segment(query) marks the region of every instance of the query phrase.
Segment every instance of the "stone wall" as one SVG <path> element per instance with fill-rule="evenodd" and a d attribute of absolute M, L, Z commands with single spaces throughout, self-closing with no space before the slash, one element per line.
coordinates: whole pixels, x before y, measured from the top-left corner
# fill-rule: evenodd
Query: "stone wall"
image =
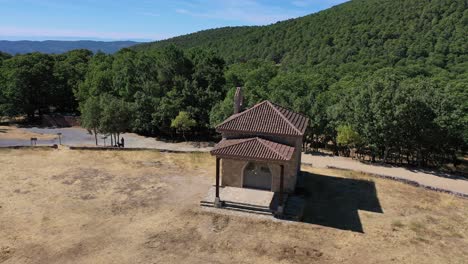
<path fill-rule="evenodd" d="M 221 159 L 221 184 L 222 186 L 226 186 L 237 187 L 242 188 L 242 174 L 243 170 L 247 163 L 247 161 L 238 160 L 230 159 Z"/>
<path fill-rule="evenodd" d="M 242 188 L 243 181 L 244 169 L 249 162 L 244 160 L 226 159 L 221 159 L 221 185 L 224 186 L 237 187 Z M 283 163 L 284 167 L 284 191 L 290 193 L 294 192 L 297 177 L 296 164 L 294 160 L 290 162 Z M 264 162 L 264 164 L 269 167 L 272 174 L 272 187 L 271 191 L 275 192 L 279 192 L 280 188 L 280 175 L 281 171 L 279 163 L 270 163 Z M 255 162 L 258 163 L 262 163 L 262 162 Z"/>

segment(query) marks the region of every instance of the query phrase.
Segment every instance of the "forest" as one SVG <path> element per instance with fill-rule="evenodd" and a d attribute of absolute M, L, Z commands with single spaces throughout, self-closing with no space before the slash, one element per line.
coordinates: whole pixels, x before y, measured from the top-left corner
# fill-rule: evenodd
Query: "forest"
<path fill-rule="evenodd" d="M 450 162 L 456 163 L 456 156 L 466 152 L 468 144 L 468 3 L 464 0 L 355 0 L 315 14 L 266 26 L 213 29 L 158 42 L 123 49 L 112 55 L 80 49 L 57 55 L 34 53 L 13 56 L 0 52 L 0 116 L 13 116 L 24 115 L 31 119 L 48 112 L 80 113 L 82 125 L 95 133 L 117 135 L 129 131 L 151 136 L 205 140 L 217 137 L 213 127 L 232 114 L 234 87 L 243 86 L 247 108 L 266 99 L 305 114 L 310 118 L 306 145 L 315 148 L 330 146 L 337 154 L 356 155 L 386 162 L 420 165 L 439 165 Z"/>

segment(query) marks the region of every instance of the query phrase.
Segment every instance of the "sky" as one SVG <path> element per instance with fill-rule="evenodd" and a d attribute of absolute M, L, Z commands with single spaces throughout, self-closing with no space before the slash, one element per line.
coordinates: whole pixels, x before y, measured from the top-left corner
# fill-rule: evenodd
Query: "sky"
<path fill-rule="evenodd" d="M 124 40 L 147 41 L 159 40 L 207 29 L 228 26 L 257 25 L 265 25 L 286 19 L 299 17 L 322 10 L 347 1 L 348 0 L 190 0 L 174 0 L 170 1 L 156 0 L 22 0 L 0 0 L 0 40 L 101 40 L 105 41 L 116 40 Z"/>

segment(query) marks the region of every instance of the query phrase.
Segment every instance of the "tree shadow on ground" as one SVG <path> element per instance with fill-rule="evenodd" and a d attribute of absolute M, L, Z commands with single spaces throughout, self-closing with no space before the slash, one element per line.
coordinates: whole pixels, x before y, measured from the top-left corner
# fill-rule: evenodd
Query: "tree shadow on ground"
<path fill-rule="evenodd" d="M 331 153 L 324 152 L 322 151 L 313 150 L 309 150 L 304 153 L 307 154 L 318 156 L 333 157 L 336 156 Z"/>
<path fill-rule="evenodd" d="M 383 213 L 377 194 L 376 188 L 374 182 L 365 180 L 342 178 L 323 175 L 306 172 L 302 172 L 301 176 L 303 183 L 303 190 L 305 197 L 305 205 L 303 218 L 303 222 L 341 229 L 364 233 L 362 224 L 359 217 L 358 210 L 363 210 L 378 213 Z"/>

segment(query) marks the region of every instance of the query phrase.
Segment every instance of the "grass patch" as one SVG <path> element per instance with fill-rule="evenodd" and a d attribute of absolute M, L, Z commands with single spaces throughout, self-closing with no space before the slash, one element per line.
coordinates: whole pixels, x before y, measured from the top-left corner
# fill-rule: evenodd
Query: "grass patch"
<path fill-rule="evenodd" d="M 392 229 L 400 229 L 404 227 L 405 225 L 399 220 L 393 220 L 391 226 L 392 224 Z"/>
<path fill-rule="evenodd" d="M 411 221 L 409 225 L 410 230 L 414 231 L 415 232 L 418 234 L 422 233 L 427 230 L 424 224 L 418 221 Z"/>

